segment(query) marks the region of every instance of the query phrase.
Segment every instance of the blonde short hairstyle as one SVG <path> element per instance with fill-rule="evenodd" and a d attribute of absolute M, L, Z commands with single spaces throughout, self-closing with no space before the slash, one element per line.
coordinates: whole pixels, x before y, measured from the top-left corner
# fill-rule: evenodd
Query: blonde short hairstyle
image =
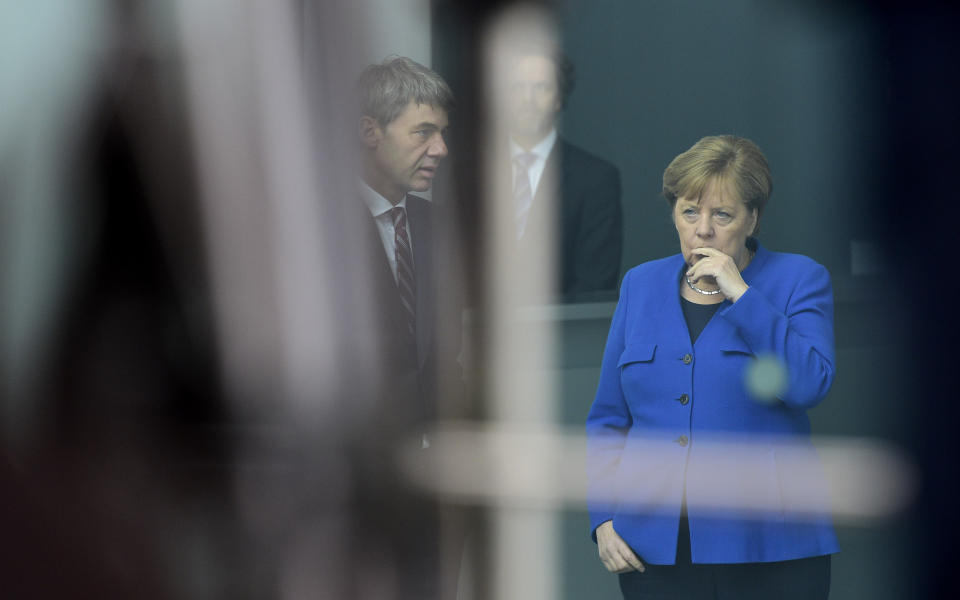
<path fill-rule="evenodd" d="M 735 193 L 748 208 L 756 211 L 759 218 L 772 192 L 772 178 L 767 161 L 757 145 L 748 139 L 730 135 L 706 136 L 696 142 L 691 148 L 674 158 L 663 173 L 663 194 L 673 208 L 678 198 L 699 198 L 708 184 L 715 181 Z"/>

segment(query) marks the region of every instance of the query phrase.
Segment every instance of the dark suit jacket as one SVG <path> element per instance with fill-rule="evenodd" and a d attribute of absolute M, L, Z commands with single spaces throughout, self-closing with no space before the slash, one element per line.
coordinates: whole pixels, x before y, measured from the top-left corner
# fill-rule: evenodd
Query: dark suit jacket
<path fill-rule="evenodd" d="M 379 308 L 379 363 L 393 390 L 389 394 L 393 396 L 396 412 L 390 411 L 391 429 L 399 426 L 416 427 L 419 422 L 433 419 L 437 414 L 438 383 L 442 378 L 460 375 L 456 359 L 459 347 L 459 311 L 455 308 L 455 286 L 437 271 L 447 269 L 437 236 L 435 207 L 428 201 L 416 196 L 407 195 L 407 211 L 410 237 L 412 242 L 416 285 L 416 325 L 415 338 L 409 334 L 405 313 L 401 305 L 399 292 L 374 221 L 369 217 L 368 233 L 373 269 L 373 288 Z M 451 294 L 454 298 L 444 297 L 445 292 Z"/>
<path fill-rule="evenodd" d="M 561 296 L 568 301 L 615 298 L 619 275 L 622 247 L 622 218 L 620 173 L 614 165 L 558 137 L 547 163 L 533 202 L 525 236 L 519 243 L 522 256 L 536 251 L 528 241 L 536 238 L 536 228 L 555 227 L 559 263 L 558 282 Z M 557 194 L 553 196 L 552 182 L 557 185 Z"/>
<path fill-rule="evenodd" d="M 441 593 L 444 557 L 439 556 L 439 507 L 433 500 L 410 489 L 396 471 L 396 459 L 401 448 L 419 453 L 419 434 L 435 419 L 455 412 L 462 397 L 459 358 L 461 305 L 451 270 L 440 230 L 441 218 L 432 202 L 408 194 L 407 213 L 413 253 L 416 288 L 416 336 L 410 334 L 398 289 L 375 223 L 367 211 L 364 215 L 373 293 L 376 300 L 374 324 L 379 335 L 369 358 L 367 379 L 378 373 L 377 381 L 362 382 L 376 387 L 372 413 L 361 438 L 365 458 L 361 461 L 356 504 L 364 532 L 362 537 L 396 566 L 398 579 L 396 583 L 398 598 L 428 599 L 455 596 L 448 592 Z M 419 454 L 427 459 L 434 447 Z"/>

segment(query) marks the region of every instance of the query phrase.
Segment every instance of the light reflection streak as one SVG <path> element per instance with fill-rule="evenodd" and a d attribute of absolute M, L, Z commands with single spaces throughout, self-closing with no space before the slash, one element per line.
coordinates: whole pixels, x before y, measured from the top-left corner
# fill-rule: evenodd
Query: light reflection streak
<path fill-rule="evenodd" d="M 809 443 L 801 439 L 727 435 L 707 439 L 702 436 L 692 442 L 689 450 L 698 452 L 698 469 L 709 474 L 714 493 L 688 498 L 690 508 L 720 511 L 739 510 L 758 513 L 783 510 L 778 501 L 755 492 L 760 488 L 771 448 L 775 448 L 780 466 L 788 466 L 798 490 L 807 485 L 811 492 L 791 501 L 790 514 L 799 519 L 829 511 L 840 525 L 866 526 L 904 510 L 914 497 L 918 482 L 918 472 L 910 458 L 892 444 L 873 439 L 845 437 L 813 437 L 814 454 Z M 464 504 L 549 510 L 584 508 L 588 497 L 586 439 L 583 433 L 561 428 L 498 424 L 483 426 L 466 423 L 443 423 L 430 435 L 434 445 L 428 469 L 409 470 L 410 454 L 400 457 L 400 464 L 413 483 L 435 493 L 447 500 Z M 667 456 L 674 457 L 678 448 L 668 437 L 632 446 L 639 462 L 648 466 L 668 463 Z M 591 491 L 591 498 L 624 503 L 623 491 Z M 829 506 L 815 489 L 821 473 L 825 476 L 829 490 Z"/>

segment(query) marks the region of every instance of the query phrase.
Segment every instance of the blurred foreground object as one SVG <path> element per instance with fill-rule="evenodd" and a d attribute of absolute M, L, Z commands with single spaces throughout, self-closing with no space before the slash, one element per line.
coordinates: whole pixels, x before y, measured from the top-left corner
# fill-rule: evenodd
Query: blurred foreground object
<path fill-rule="evenodd" d="M 390 565 L 369 566 L 368 542 L 356 536 L 366 523 L 363 501 L 384 503 L 399 488 L 390 483 L 383 499 L 367 494 L 380 472 L 371 457 L 385 441 L 370 424 L 384 419 L 375 297 L 367 254 L 351 251 L 367 225 L 355 218 L 356 130 L 350 122 L 352 85 L 361 65 L 340 58 L 364 56 L 363 6 L 343 7 L 321 2 L 255 2 L 130 0 L 81 3 L 43 0 L 28 7 L 0 8 L 5 53 L 0 53 L 0 193 L 3 197 L 0 256 L 1 485 L 9 528 L 2 542 L 4 593 L 17 597 L 202 598 L 400 597 Z M 305 37 L 325 54 L 304 66 Z"/>
<path fill-rule="evenodd" d="M 755 492 L 763 487 L 772 449 L 797 477 L 798 487 L 810 490 L 791 505 L 793 518 L 800 521 L 824 512 L 831 513 L 839 524 L 867 527 L 905 511 L 916 496 L 920 477 L 914 462 L 894 445 L 871 439 L 815 437 L 812 444 L 804 438 L 774 437 L 763 439 L 730 435 L 704 439 L 698 442 L 698 452 L 704 456 L 702 470 L 710 476 L 693 506 L 716 514 L 732 511 L 760 514 L 782 512 L 781 500 Z M 532 508 L 550 510 L 581 507 L 587 500 L 585 437 L 582 432 L 560 428 L 493 423 L 484 426 L 453 422 L 442 424 L 431 435 L 438 452 L 431 457 L 435 467 L 427 471 L 412 468 L 414 453 L 406 452 L 399 461 L 414 482 L 459 503 Z M 648 465 L 649 469 L 663 468 L 672 453 L 671 440 L 661 443 L 650 441 L 631 447 L 629 461 Z M 635 497 L 629 489 L 599 491 L 598 502 L 641 502 L 640 485 Z M 817 490 L 825 477 L 827 488 Z"/>

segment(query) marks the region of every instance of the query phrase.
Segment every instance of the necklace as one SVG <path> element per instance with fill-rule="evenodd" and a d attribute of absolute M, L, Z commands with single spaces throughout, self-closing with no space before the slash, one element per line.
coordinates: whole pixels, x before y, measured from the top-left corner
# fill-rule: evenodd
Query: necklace
<path fill-rule="evenodd" d="M 705 295 L 715 295 L 721 292 L 719 289 L 711 291 L 702 290 L 694 285 L 691 281 L 688 276 L 685 276 L 685 281 L 688 286 L 694 291 L 700 294 Z"/>

